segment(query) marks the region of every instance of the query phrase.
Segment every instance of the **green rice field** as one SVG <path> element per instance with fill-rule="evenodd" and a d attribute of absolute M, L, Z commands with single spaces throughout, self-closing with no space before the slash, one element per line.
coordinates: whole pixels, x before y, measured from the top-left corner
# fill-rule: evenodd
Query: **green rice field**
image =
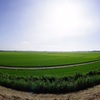
<path fill-rule="evenodd" d="M 88 64 L 90 65 L 84 65 L 72 67 L 67 68 L 53 69 L 39 70 L 20 70 L 6 69 L 0 69 L 1 74 L 2 73 L 5 73 L 9 75 L 17 76 L 21 77 L 19 76 L 23 77 L 38 76 L 38 77 L 45 76 L 55 76 L 59 77 L 66 76 L 75 75 L 76 73 L 80 73 L 85 74 L 89 72 L 89 71 L 93 71 L 98 70 L 100 69 L 100 62 L 96 62 L 98 63 Z"/>
<path fill-rule="evenodd" d="M 15 67 L 13 66 L 20 67 L 37 67 L 41 66 L 39 67 L 44 66 L 56 66 L 65 65 L 79 63 L 91 61 L 100 59 L 100 52 L 62 52 L 64 53 L 58 52 L 0 52 L 0 65 L 3 66 L 10 66 Z"/>
<path fill-rule="evenodd" d="M 66 68 L 50 69 L 32 69 L 34 70 L 26 69 L 0 69 L 0 85 L 18 90 L 25 91 L 27 91 L 35 93 L 67 93 L 85 89 L 96 85 L 100 84 L 100 62 L 97 62 L 93 63 L 84 65 L 80 65 Z M 58 66 L 72 64 L 87 62 L 93 61 L 100 60 L 100 52 L 58 52 L 0 52 L 0 66 L 19 67 L 38 67 L 47 66 L 45 67 L 52 66 Z"/>

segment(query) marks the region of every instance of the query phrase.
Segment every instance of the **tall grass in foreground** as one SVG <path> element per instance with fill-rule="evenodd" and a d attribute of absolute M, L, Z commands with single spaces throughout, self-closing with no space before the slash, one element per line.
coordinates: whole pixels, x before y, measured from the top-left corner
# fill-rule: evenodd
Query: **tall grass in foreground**
<path fill-rule="evenodd" d="M 0 85 L 4 86 L 18 90 L 25 91 L 29 91 L 35 93 L 65 93 L 72 92 L 85 89 L 96 85 L 99 84 L 100 84 L 100 70 L 96 71 L 91 71 L 84 75 L 79 73 L 74 74 L 76 75 L 71 76 L 67 76 L 67 75 L 62 77 L 52 76 L 43 76 L 39 77 L 35 76 L 25 77 L 12 76 L 8 74 L 0 73 Z"/>

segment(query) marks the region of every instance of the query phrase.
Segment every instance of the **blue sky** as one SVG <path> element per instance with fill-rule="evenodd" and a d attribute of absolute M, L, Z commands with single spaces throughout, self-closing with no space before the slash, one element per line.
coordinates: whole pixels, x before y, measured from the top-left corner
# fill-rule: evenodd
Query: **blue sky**
<path fill-rule="evenodd" d="M 0 0 L 0 50 L 23 50 L 44 51 L 79 51 L 96 50 L 100 50 L 100 8 L 99 3 L 100 5 L 100 0 Z"/>

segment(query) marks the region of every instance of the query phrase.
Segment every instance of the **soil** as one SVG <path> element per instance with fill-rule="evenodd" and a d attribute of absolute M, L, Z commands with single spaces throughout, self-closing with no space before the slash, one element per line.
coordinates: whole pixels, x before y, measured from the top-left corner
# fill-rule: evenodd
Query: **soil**
<path fill-rule="evenodd" d="M 28 92 L 26 92 L 18 91 L 7 88 L 0 86 L 0 100 L 100 100 L 100 85 L 97 85 L 97 86 L 90 88 L 86 90 L 82 90 L 77 92 L 65 94 L 36 94 Z"/>

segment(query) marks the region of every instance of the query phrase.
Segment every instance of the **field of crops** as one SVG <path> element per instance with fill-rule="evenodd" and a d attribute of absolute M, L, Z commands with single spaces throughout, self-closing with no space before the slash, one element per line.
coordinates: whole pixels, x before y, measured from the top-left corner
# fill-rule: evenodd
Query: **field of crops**
<path fill-rule="evenodd" d="M 1 85 L 18 90 L 25 91 L 27 91 L 35 93 L 65 93 L 72 92 L 84 89 L 100 84 L 100 62 L 96 63 L 88 65 L 80 66 L 69 68 L 60 69 L 44 70 L 16 70 L 0 69 L 0 85 Z"/>
<path fill-rule="evenodd" d="M 60 77 L 64 76 L 75 75 L 76 73 L 80 73 L 85 74 L 89 72 L 89 71 L 93 71 L 98 70 L 100 69 L 100 62 L 96 62 L 98 63 L 88 64 L 90 65 L 84 65 L 73 67 L 66 68 L 54 69 L 39 70 L 15 70 L 11 69 L 13 70 L 7 69 L 0 69 L 0 73 L 5 73 L 9 75 L 23 77 L 38 76 L 38 77 L 45 76 L 55 76 Z"/>
<path fill-rule="evenodd" d="M 55 52 L 0 52 L 0 65 L 3 66 L 9 66 L 24 67 L 33 67 L 37 66 L 35 67 L 40 66 L 57 66 L 70 64 L 79 63 L 91 61 L 95 60 L 100 58 L 100 52 L 62 52 L 64 53 L 58 52 L 59 53 Z"/>
<path fill-rule="evenodd" d="M 80 90 L 100 84 L 100 62 L 96 62 L 94 63 L 89 64 L 85 65 L 82 65 L 66 68 L 53 69 L 39 70 L 18 70 L 4 69 L 0 69 L 0 85 L 2 85 L 11 88 L 24 91 L 28 91 L 36 93 L 64 93 L 76 91 Z M 47 52 L 5 52 L 0 52 L 0 65 L 9 66 L 25 67 L 26 66 L 34 66 L 38 67 L 39 66 L 47 66 L 64 65 L 78 63 L 91 61 L 96 60 L 100 60 L 100 52 L 79 52 L 61 53 L 51 52 L 53 53 Z"/>

